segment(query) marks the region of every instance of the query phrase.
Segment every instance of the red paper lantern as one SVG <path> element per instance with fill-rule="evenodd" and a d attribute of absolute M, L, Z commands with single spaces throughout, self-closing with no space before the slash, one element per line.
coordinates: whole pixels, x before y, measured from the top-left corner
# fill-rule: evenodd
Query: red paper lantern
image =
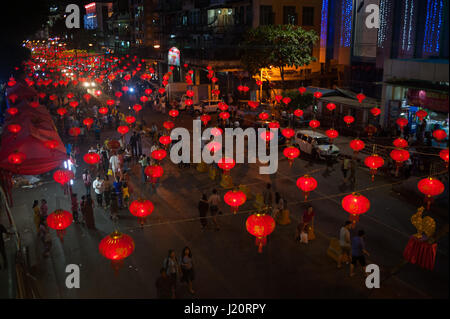
<path fill-rule="evenodd" d="M 159 150 L 155 150 L 151 153 L 151 157 L 156 160 L 160 161 L 164 159 L 167 155 L 167 152 L 163 149 L 157 149 Z"/>
<path fill-rule="evenodd" d="M 145 175 L 149 177 L 151 182 L 154 183 L 156 183 L 158 179 L 158 178 L 162 177 L 164 171 L 162 167 L 159 165 L 150 165 L 146 167 L 144 171 Z"/>
<path fill-rule="evenodd" d="M 8 86 L 12 87 L 13 86 L 17 83 L 13 77 L 10 77 L 9 81 L 8 82 Z"/>
<path fill-rule="evenodd" d="M 309 126 L 314 129 L 318 128 L 320 126 L 320 122 L 317 120 L 312 120 L 309 122 Z"/>
<path fill-rule="evenodd" d="M 129 210 L 132 215 L 138 217 L 138 220 L 142 226 L 145 222 L 146 217 L 150 215 L 153 211 L 154 207 L 153 203 L 149 200 L 147 200 L 140 199 L 132 202 L 129 207 Z"/>
<path fill-rule="evenodd" d="M 268 119 L 269 118 L 269 114 L 264 112 L 260 113 L 258 116 L 260 119 L 264 121 Z"/>
<path fill-rule="evenodd" d="M 191 97 L 191 99 L 194 95 L 195 94 L 194 91 L 190 90 L 187 90 L 186 92 L 186 96 Z"/>
<path fill-rule="evenodd" d="M 142 111 L 142 106 L 138 104 L 134 104 L 136 105 L 133 105 L 133 109 L 137 114 L 141 109 Z"/>
<path fill-rule="evenodd" d="M 148 101 L 148 97 L 146 96 L 141 96 L 140 99 L 141 102 L 144 103 Z"/>
<path fill-rule="evenodd" d="M 47 226 L 57 231 L 57 234 L 61 241 L 63 241 L 63 236 L 64 236 L 66 232 L 66 228 L 72 224 L 73 220 L 73 216 L 67 211 L 60 209 L 58 209 L 53 212 L 47 216 Z"/>
<path fill-rule="evenodd" d="M 336 109 L 336 105 L 333 103 L 328 103 L 327 106 L 326 106 L 329 111 L 332 111 Z"/>
<path fill-rule="evenodd" d="M 393 141 L 393 145 L 398 148 L 406 148 L 408 147 L 408 143 L 405 139 L 401 138 L 398 138 Z"/>
<path fill-rule="evenodd" d="M 330 129 L 325 132 L 329 139 L 332 141 L 339 136 L 339 134 L 337 130 L 333 129 Z"/>
<path fill-rule="evenodd" d="M 160 143 L 166 146 L 167 144 L 168 146 L 171 142 L 171 140 L 170 136 L 164 135 L 160 137 L 159 140 Z"/>
<path fill-rule="evenodd" d="M 291 128 L 284 128 L 286 129 L 282 129 L 281 132 L 284 137 L 288 139 L 292 138 L 295 134 L 295 130 L 294 130 Z"/>
<path fill-rule="evenodd" d="M 255 243 L 258 247 L 258 252 L 262 254 L 262 248 L 266 245 L 267 241 L 267 236 L 273 232 L 275 228 L 275 222 L 273 218 L 269 215 L 257 213 L 248 217 L 246 223 L 246 228 L 248 232 L 252 235 L 256 237 Z"/>
<path fill-rule="evenodd" d="M 449 158 L 449 150 L 448 148 L 446 149 L 441 150 L 439 154 L 441 159 L 445 161 L 446 163 L 446 168 L 448 168 Z"/>
<path fill-rule="evenodd" d="M 165 88 L 162 87 L 158 89 L 158 93 L 161 94 L 161 95 L 165 93 Z"/>
<path fill-rule="evenodd" d="M 364 196 L 358 193 L 353 193 L 344 197 L 342 201 L 342 206 L 346 212 L 347 211 L 351 216 L 351 219 L 355 222 L 359 220 L 359 215 L 366 213 L 369 210 L 370 206 L 370 201 Z"/>
<path fill-rule="evenodd" d="M 266 142 L 269 142 L 274 136 L 274 134 L 270 131 L 265 131 L 260 134 L 260 138 Z"/>
<path fill-rule="evenodd" d="M 366 166 L 370 169 L 370 172 L 372 177 L 372 181 L 374 181 L 374 177 L 376 173 L 378 168 L 382 167 L 384 164 L 384 159 L 380 156 L 376 154 L 373 154 L 373 155 L 366 157 L 365 161 L 364 162 Z"/>
<path fill-rule="evenodd" d="M 355 120 L 353 116 L 347 115 L 346 117 L 345 115 L 343 119 L 345 123 L 349 126 L 351 125 L 349 124 L 352 124 Z"/>
<path fill-rule="evenodd" d="M 120 97 L 124 94 L 122 92 L 118 91 L 116 93 L 115 91 L 115 96 L 120 99 Z"/>
<path fill-rule="evenodd" d="M 20 152 L 14 152 L 8 156 L 8 162 L 14 165 L 18 165 L 22 164 L 25 159 L 26 159 L 26 155 L 24 153 Z"/>
<path fill-rule="evenodd" d="M 423 179 L 419 181 L 417 186 L 418 186 L 419 191 L 426 195 L 425 200 L 427 207 L 428 211 L 430 208 L 430 206 L 433 200 L 433 197 L 442 194 L 445 189 L 445 187 L 443 183 L 437 179 L 432 177 L 428 177 Z"/>
<path fill-rule="evenodd" d="M 51 101 L 55 101 L 57 98 L 57 96 L 55 95 L 50 95 L 49 98 Z"/>
<path fill-rule="evenodd" d="M 304 113 L 303 110 L 299 109 L 297 109 L 294 111 L 294 115 L 298 117 L 302 117 Z"/>
<path fill-rule="evenodd" d="M 447 136 L 446 132 L 445 131 L 441 129 L 438 129 L 433 131 L 433 136 L 436 140 L 440 141 L 445 139 Z"/>
<path fill-rule="evenodd" d="M 102 107 L 98 109 L 98 112 L 103 115 L 106 115 L 108 113 L 109 109 L 106 107 Z"/>
<path fill-rule="evenodd" d="M 206 146 L 206 147 L 209 151 L 214 153 L 215 152 L 219 150 L 221 150 L 222 146 L 222 144 L 221 143 L 212 141 L 213 142 L 208 143 Z"/>
<path fill-rule="evenodd" d="M 396 121 L 397 125 L 399 126 L 402 131 L 404 127 L 408 124 L 408 120 L 405 118 L 398 118 Z"/>
<path fill-rule="evenodd" d="M 86 163 L 92 165 L 94 165 L 100 162 L 101 159 L 99 154 L 92 152 L 88 152 L 90 153 L 85 154 L 83 158 Z"/>
<path fill-rule="evenodd" d="M 149 89 L 145 89 L 144 92 L 147 96 L 148 95 L 152 94 L 153 90 L 152 92 L 152 89 L 148 88 Z"/>
<path fill-rule="evenodd" d="M 213 136 L 217 136 L 215 137 L 222 135 L 223 133 L 222 129 L 220 128 L 214 127 L 213 129 L 212 127 L 210 132 Z"/>
<path fill-rule="evenodd" d="M 48 148 L 53 150 L 54 149 L 58 146 L 58 141 L 54 140 L 48 140 L 46 141 L 45 141 L 44 145 Z"/>
<path fill-rule="evenodd" d="M 98 97 L 103 93 L 99 90 L 97 90 L 93 93 Z"/>
<path fill-rule="evenodd" d="M 126 116 L 125 121 L 129 124 L 131 124 L 135 122 L 136 120 L 137 119 L 133 116 Z"/>
<path fill-rule="evenodd" d="M 396 163 L 396 177 L 398 174 L 399 167 L 403 164 L 403 162 L 409 159 L 410 155 L 408 151 L 401 149 L 395 149 L 391 151 L 390 156 Z"/>
<path fill-rule="evenodd" d="M 363 93 L 360 93 L 356 95 L 357 100 L 358 98 L 359 103 L 362 103 L 363 101 L 366 97 Z"/>
<path fill-rule="evenodd" d="M 317 99 L 320 99 L 321 98 L 323 94 L 319 91 L 317 91 L 314 93 L 314 97 Z"/>
<path fill-rule="evenodd" d="M 306 88 L 305 87 L 301 87 L 299 88 L 298 89 L 298 90 L 302 96 L 304 96 L 302 95 L 306 92 Z"/>
<path fill-rule="evenodd" d="M 89 102 L 92 97 L 90 94 L 87 93 L 83 95 L 83 97 L 88 104 Z"/>
<path fill-rule="evenodd" d="M 235 165 L 235 163 L 234 159 L 226 157 L 224 157 L 220 159 L 217 164 L 218 164 L 219 168 L 221 168 L 226 176 L 229 172 Z"/>
<path fill-rule="evenodd" d="M 39 102 L 35 101 L 33 101 L 29 103 L 30 106 L 34 108 L 37 108 L 39 106 Z"/>
<path fill-rule="evenodd" d="M 9 114 L 12 116 L 16 115 L 18 113 L 18 109 L 14 107 L 11 107 L 6 110 L 8 113 Z"/>
<path fill-rule="evenodd" d="M 72 171 L 68 170 L 56 170 L 53 175 L 53 179 L 58 183 L 62 185 L 62 186 L 69 182 L 70 180 L 74 178 L 74 175 Z"/>
<path fill-rule="evenodd" d="M 258 86 L 260 86 L 264 83 L 262 81 L 258 80 L 256 80 L 256 85 Z"/>
<path fill-rule="evenodd" d="M 375 107 L 373 108 L 369 111 L 373 114 L 372 115 L 376 117 L 377 116 L 381 114 L 381 110 L 379 108 Z"/>
<path fill-rule="evenodd" d="M 9 124 L 7 127 L 7 128 L 10 133 L 17 134 L 21 131 L 22 128 L 21 125 L 17 124 Z"/>
<path fill-rule="evenodd" d="M 282 100 L 283 103 L 287 105 L 291 102 L 291 98 L 287 97 L 284 97 Z"/>
<path fill-rule="evenodd" d="M 224 196 L 224 201 L 232 208 L 232 212 L 235 214 L 237 213 L 239 206 L 243 205 L 246 201 L 246 196 L 244 192 L 237 190 L 231 190 L 233 191 L 228 191 Z"/>
<path fill-rule="evenodd" d="M 175 109 L 171 109 L 173 110 L 170 110 L 168 114 L 172 117 L 175 118 L 179 115 L 179 111 Z"/>
<path fill-rule="evenodd" d="M 124 259 L 131 255 L 135 248 L 134 240 L 128 235 L 118 232 L 120 231 L 115 231 L 101 240 L 99 246 L 99 250 L 100 254 L 111 261 L 111 265 L 116 273 L 122 267 Z"/>
<path fill-rule="evenodd" d="M 119 126 L 117 129 L 118 132 L 123 135 L 127 134 L 129 132 L 129 128 L 130 127 L 126 126 L 122 125 L 124 126 Z"/>
<path fill-rule="evenodd" d="M 365 143 L 361 140 L 359 139 L 355 139 L 350 142 L 350 146 L 353 150 L 356 154 L 357 153 L 363 149 L 364 149 L 365 145 Z"/>
<path fill-rule="evenodd" d="M 305 196 L 305 201 L 307 200 L 309 193 L 315 189 L 316 189 L 317 185 L 317 183 L 316 179 L 308 175 L 304 175 L 303 177 L 298 178 L 296 184 L 299 189 L 302 190 Z"/>
<path fill-rule="evenodd" d="M 253 108 L 257 108 L 259 106 L 259 102 L 257 101 L 249 101 L 247 102 L 250 107 Z"/>
<path fill-rule="evenodd" d="M 175 124 L 171 121 L 166 121 L 163 123 L 163 127 L 167 130 L 170 131 L 172 128 L 173 130 L 173 128 Z"/>
<path fill-rule="evenodd" d="M 128 86 L 124 86 L 121 88 L 123 92 L 128 92 L 129 88 Z"/>
<path fill-rule="evenodd" d="M 68 94 L 66 95 L 68 99 L 72 99 L 74 96 L 75 95 L 71 92 L 68 92 L 70 93 L 66 93 Z"/>
<path fill-rule="evenodd" d="M 107 105 L 109 106 L 113 106 L 115 104 L 115 100 L 111 99 L 108 99 L 106 102 Z"/>
<path fill-rule="evenodd" d="M 282 95 L 275 95 L 275 99 L 277 103 L 280 103 L 282 101 L 283 97 Z"/>
<path fill-rule="evenodd" d="M 415 114 L 419 119 L 421 121 L 429 114 L 424 110 L 422 109 L 418 111 Z"/>
<path fill-rule="evenodd" d="M 86 118 L 83 120 L 83 124 L 87 126 L 88 128 L 89 130 L 90 128 L 94 122 L 95 121 L 91 118 Z"/>
<path fill-rule="evenodd" d="M 279 122 L 273 121 L 275 122 L 270 122 L 268 125 L 269 128 L 272 129 L 276 129 L 280 128 L 280 126 Z"/>
<path fill-rule="evenodd" d="M 80 128 L 78 127 L 73 127 L 69 129 L 69 135 L 75 137 L 77 137 L 81 132 Z"/>
<path fill-rule="evenodd" d="M 191 99 L 186 99 L 185 102 L 186 105 L 189 106 L 193 105 L 193 100 Z"/>
<path fill-rule="evenodd" d="M 205 126 L 206 126 L 211 119 L 211 116 L 206 114 L 200 116 L 200 120 L 202 121 Z"/>
<path fill-rule="evenodd" d="M 226 120 L 230 118 L 230 114 L 227 112 L 223 112 L 219 113 L 219 117 L 223 120 Z"/>
<path fill-rule="evenodd" d="M 61 118 L 67 113 L 67 109 L 66 109 L 62 107 L 61 107 L 57 109 L 57 113 L 61 116 Z"/>
<path fill-rule="evenodd" d="M 18 97 L 18 95 L 13 93 L 14 94 L 9 95 L 8 97 L 12 103 L 15 103 Z"/>
<path fill-rule="evenodd" d="M 297 158 L 300 154 L 300 150 L 299 152 L 298 148 L 294 147 L 290 146 L 292 147 L 286 147 L 283 151 L 284 157 L 285 155 L 288 159 L 290 167 L 292 167 L 293 162 L 295 158 Z"/>

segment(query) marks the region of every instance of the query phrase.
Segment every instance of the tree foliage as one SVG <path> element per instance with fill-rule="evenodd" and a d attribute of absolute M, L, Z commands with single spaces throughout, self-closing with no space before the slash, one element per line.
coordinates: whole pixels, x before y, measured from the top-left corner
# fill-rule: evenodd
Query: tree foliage
<path fill-rule="evenodd" d="M 264 25 L 254 29 L 249 30 L 245 35 L 240 47 L 241 62 L 248 71 L 253 74 L 257 73 L 260 69 L 271 65 L 279 69 L 284 88 L 284 68 L 287 66 L 292 67 L 300 67 L 306 65 L 315 60 L 312 54 L 312 48 L 319 38 L 316 32 L 313 30 L 308 31 L 298 26 L 290 25 Z"/>

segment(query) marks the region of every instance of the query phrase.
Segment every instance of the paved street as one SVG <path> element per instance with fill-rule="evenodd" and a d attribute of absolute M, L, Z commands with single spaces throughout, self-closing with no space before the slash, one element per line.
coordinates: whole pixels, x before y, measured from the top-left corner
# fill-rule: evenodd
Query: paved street
<path fill-rule="evenodd" d="M 348 266 L 337 269 L 336 264 L 326 253 L 330 238 L 338 236 L 339 229 L 348 217 L 340 203 L 343 196 L 353 190 L 341 186 L 342 176 L 339 165 L 335 165 L 335 171 L 324 177 L 325 163 L 315 163 L 310 167 L 307 158 L 296 159 L 291 169 L 281 151 L 278 172 L 273 175 L 258 175 L 258 164 L 240 164 L 231 170 L 234 185 L 247 184 L 253 196 L 240 208 L 237 215 L 232 215 L 229 206 L 222 202 L 219 209 L 224 213 L 218 217 L 222 229 L 216 232 L 212 227 L 202 233 L 198 216 L 197 203 L 203 191 L 209 194 L 213 188 L 217 188 L 222 198 L 225 191 L 219 185 L 220 180 L 212 181 L 206 173 L 200 173 L 194 168 L 180 169 L 168 159 L 164 160 L 164 175 L 156 193 L 150 194 L 148 185 L 142 185 L 139 165 L 132 166 L 132 186 L 135 191 L 134 198 L 141 197 L 151 200 L 155 206 L 154 213 L 147 220 L 147 224 L 141 230 L 135 217 L 125 210 L 121 211 L 118 228 L 133 237 L 136 245 L 134 252 L 126 261 L 116 277 L 109 263 L 98 251 L 98 242 L 115 228 L 103 208 L 94 208 L 97 231 L 89 230 L 79 223 L 69 226 L 63 244 L 52 230 L 53 245 L 50 258 L 42 259 L 43 246 L 37 243 L 31 208 L 33 199 L 47 198 L 50 212 L 57 208 L 70 209 L 70 203 L 60 187 L 48 176 L 48 181 L 33 189 L 15 189 L 13 211 L 21 236 L 30 249 L 30 260 L 34 267 L 34 274 L 43 298 L 156 298 L 155 281 L 168 250 L 174 248 L 178 256 L 185 245 L 192 249 L 196 273 L 194 284 L 195 296 L 191 296 L 183 285 L 178 285 L 179 298 L 444 298 L 448 297 L 448 236 L 439 241 L 435 271 L 428 271 L 409 264 L 402 266 L 394 276 L 389 276 L 390 270 L 403 262 L 402 253 L 410 235 L 416 232 L 409 219 L 418 206 L 392 191 L 392 181 L 380 175 L 372 183 L 367 169 L 357 169 L 357 188 L 371 200 L 371 209 L 358 221 L 357 228 L 366 230 L 366 245 L 370 254 L 369 261 L 380 266 L 382 278 L 381 288 L 372 290 L 365 288 L 364 275 L 360 271 L 350 279 Z M 254 194 L 261 193 L 267 182 L 286 199 L 293 223 L 286 226 L 277 225 L 262 253 L 258 254 L 253 237 L 245 230 L 245 221 L 249 213 L 254 211 L 253 204 Z M 316 239 L 305 246 L 294 241 L 295 229 L 306 205 L 302 194 L 295 184 L 297 178 L 307 173 L 318 179 L 318 188 L 310 194 L 309 199 L 315 210 Z M 67 289 L 65 285 L 65 268 L 66 264 L 79 264 L 81 269 L 81 289 Z M 448 220 L 437 200 L 431 213 L 439 229 Z M 145 108 L 143 112 L 146 123 L 161 122 L 169 116 Z M 77 172 L 78 177 L 74 186 L 74 193 L 84 194 L 80 167 Z M 337 138 L 336 144 L 345 152 L 350 152 L 347 137 Z M 191 116 L 182 114 L 176 125 L 190 127 Z M 81 158 L 91 144 L 84 143 L 78 162 L 83 164 Z M 118 132 L 102 132 L 102 137 L 113 135 L 117 137 Z M 448 206 L 448 196 L 443 202 Z"/>

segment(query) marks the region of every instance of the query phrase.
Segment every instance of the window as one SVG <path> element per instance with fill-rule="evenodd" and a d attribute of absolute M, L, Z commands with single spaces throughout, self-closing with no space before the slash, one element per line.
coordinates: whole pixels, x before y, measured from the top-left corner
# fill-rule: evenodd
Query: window
<path fill-rule="evenodd" d="M 302 24 L 304 26 L 314 26 L 314 7 L 303 7 Z"/>
<path fill-rule="evenodd" d="M 261 5 L 260 8 L 260 25 L 269 25 L 274 23 L 274 14 L 272 11 L 272 6 L 267 6 Z"/>
<path fill-rule="evenodd" d="M 296 7 L 294 6 L 284 6 L 283 9 L 283 24 L 286 24 L 297 25 L 297 20 Z"/>

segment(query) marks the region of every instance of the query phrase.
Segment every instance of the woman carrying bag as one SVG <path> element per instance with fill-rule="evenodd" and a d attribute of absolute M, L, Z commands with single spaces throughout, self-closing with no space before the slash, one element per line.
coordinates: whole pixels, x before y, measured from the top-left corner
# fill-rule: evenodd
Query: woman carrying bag
<path fill-rule="evenodd" d="M 181 265 L 182 275 L 181 282 L 187 282 L 189 291 L 192 295 L 196 292 L 192 289 L 192 282 L 194 279 L 194 272 L 192 255 L 191 251 L 189 247 L 185 247 L 182 252 L 180 262 L 181 260 Z"/>

